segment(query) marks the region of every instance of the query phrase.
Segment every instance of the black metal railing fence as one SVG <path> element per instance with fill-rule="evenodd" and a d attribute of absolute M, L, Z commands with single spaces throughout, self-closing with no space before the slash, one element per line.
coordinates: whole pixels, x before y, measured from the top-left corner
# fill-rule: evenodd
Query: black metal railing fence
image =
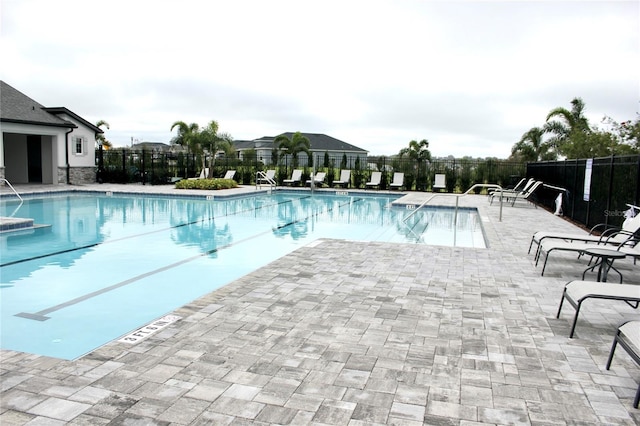
<path fill-rule="evenodd" d="M 590 184 L 587 189 L 588 196 L 585 198 L 585 177 L 587 173 L 589 160 L 585 159 L 528 163 L 526 175 L 547 184 L 567 189 L 563 201 L 563 215 L 589 228 L 602 222 L 612 226 L 620 226 L 624 220 L 624 212 L 630 208 L 626 204 L 639 205 L 640 201 L 640 155 L 628 155 L 597 158 L 591 160 L 591 167 Z M 555 199 L 560 191 L 543 187 L 536 193 L 536 199 L 538 203 L 550 209 L 555 209 Z"/>
<path fill-rule="evenodd" d="M 198 177 L 204 167 L 209 168 L 211 177 L 222 177 L 229 168 L 236 170 L 236 179 L 240 184 L 249 185 L 255 184 L 256 172 L 275 168 L 277 184 L 282 184 L 283 179 L 289 179 L 294 168 L 303 169 L 303 181 L 309 179 L 314 170 L 327 172 L 327 185 L 333 187 L 333 181 L 338 180 L 342 168 L 351 170 L 350 188 L 364 188 L 369 180 L 373 171 L 380 171 L 382 175 L 380 189 L 387 189 L 393 178 L 395 171 L 404 173 L 404 190 L 428 191 L 432 189 L 435 174 L 446 174 L 446 192 L 463 192 L 476 183 L 493 183 L 507 187 L 512 186 L 526 174 L 526 163 L 494 159 L 458 159 L 450 158 L 427 161 L 418 161 L 406 158 L 384 157 L 373 157 L 343 156 L 339 164 L 331 162 L 324 162 L 321 158 L 314 160 L 301 155 L 299 161 L 295 163 L 289 158 L 285 158 L 277 165 L 266 165 L 256 159 L 248 158 L 241 159 L 230 157 L 217 158 L 212 165 L 209 157 L 188 153 L 162 152 L 146 150 L 117 149 L 103 150 L 96 150 L 97 182 L 160 184 L 170 183 L 178 178 Z"/>

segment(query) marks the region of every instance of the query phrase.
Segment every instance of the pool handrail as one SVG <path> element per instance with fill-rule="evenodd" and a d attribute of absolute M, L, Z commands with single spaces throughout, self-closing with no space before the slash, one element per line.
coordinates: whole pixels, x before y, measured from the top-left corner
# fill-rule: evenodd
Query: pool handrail
<path fill-rule="evenodd" d="M 457 221 L 457 213 L 459 201 L 459 198 L 469 194 L 473 190 L 476 188 L 493 188 L 500 192 L 500 200 L 499 221 L 502 222 L 503 195 L 503 189 L 500 185 L 496 184 L 475 184 L 462 194 L 458 194 L 438 193 L 434 194 L 422 203 L 404 218 L 402 222 L 405 222 L 415 214 L 416 214 L 419 209 L 423 207 L 427 204 L 433 199 L 439 196 L 443 196 L 448 197 L 455 196 L 456 200 L 454 222 L 455 224 Z"/>
<path fill-rule="evenodd" d="M 13 212 L 9 217 L 13 217 L 17 212 L 20 208 L 24 202 L 22 198 L 19 194 L 11 184 L 6 178 L 0 178 L 0 182 L 4 182 L 14 193 L 20 201 L 20 203 Z"/>
<path fill-rule="evenodd" d="M 265 181 L 269 183 L 270 190 L 271 190 L 275 189 L 277 185 L 275 180 L 270 178 L 262 171 L 257 171 L 256 174 L 256 188 L 261 187 L 260 183 L 261 181 Z"/>

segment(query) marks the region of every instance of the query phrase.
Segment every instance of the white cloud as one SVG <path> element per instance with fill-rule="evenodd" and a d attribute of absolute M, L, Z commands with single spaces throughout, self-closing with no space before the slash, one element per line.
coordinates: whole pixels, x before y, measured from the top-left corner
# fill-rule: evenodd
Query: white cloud
<path fill-rule="evenodd" d="M 395 154 L 411 140 L 429 139 L 434 155 L 508 156 L 512 146 L 528 128 L 543 124 L 547 111 L 558 106 L 569 107 L 572 97 L 583 97 L 589 118 L 598 122 L 605 113 L 618 120 L 633 118 L 638 110 L 640 55 L 638 46 L 640 5 L 635 1 L 399 1 L 233 1 L 114 1 L 98 3 L 78 0 L 1 0 L 2 20 L 0 44 L 3 54 L 2 79 L 47 106 L 65 106 L 93 122 L 103 118 L 112 125 L 106 136 L 117 144 L 129 144 L 131 138 L 169 142 L 171 124 L 178 120 L 204 125 L 213 118 L 236 139 L 248 139 L 290 131 L 323 132 L 378 154 Z"/>

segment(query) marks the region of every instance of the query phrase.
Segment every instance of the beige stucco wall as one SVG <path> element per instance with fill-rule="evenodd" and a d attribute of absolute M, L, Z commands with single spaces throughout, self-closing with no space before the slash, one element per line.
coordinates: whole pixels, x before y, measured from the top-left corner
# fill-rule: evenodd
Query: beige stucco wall
<path fill-rule="evenodd" d="M 26 135 L 40 135 L 42 150 L 42 183 L 51 184 L 62 184 L 67 183 L 67 151 L 65 147 L 65 141 L 68 146 L 69 183 L 78 184 L 95 182 L 95 133 L 89 128 L 65 115 L 60 118 L 73 122 L 78 126 L 67 137 L 66 132 L 70 129 L 54 127 L 13 123 L 0 123 L 0 167 L 6 178 L 12 183 L 28 183 L 27 155 L 26 151 L 27 141 Z M 86 148 L 80 156 L 73 153 L 73 136 L 80 136 L 86 139 Z"/>

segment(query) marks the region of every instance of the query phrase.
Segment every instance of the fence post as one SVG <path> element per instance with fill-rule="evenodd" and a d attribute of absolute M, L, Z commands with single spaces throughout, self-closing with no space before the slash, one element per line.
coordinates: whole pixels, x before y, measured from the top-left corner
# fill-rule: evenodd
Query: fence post
<path fill-rule="evenodd" d="M 607 211 L 611 211 L 611 202 L 613 187 L 614 173 L 614 159 L 615 155 L 611 155 L 610 163 L 609 168 L 609 184 L 607 197 L 606 206 Z M 605 215 L 605 224 L 608 225 L 609 221 L 609 215 Z"/>
<path fill-rule="evenodd" d="M 126 171 L 126 148 L 123 148 L 122 153 L 122 179 L 121 183 L 128 183 L 128 175 Z"/>
<path fill-rule="evenodd" d="M 571 205 L 571 219 L 575 219 L 575 196 L 577 189 L 578 181 L 577 177 L 578 169 L 578 159 L 574 159 L 574 181 L 572 190 Z"/>
<path fill-rule="evenodd" d="M 636 205 L 640 204 L 640 153 L 637 158 L 636 167 L 636 191 L 634 203 Z"/>

